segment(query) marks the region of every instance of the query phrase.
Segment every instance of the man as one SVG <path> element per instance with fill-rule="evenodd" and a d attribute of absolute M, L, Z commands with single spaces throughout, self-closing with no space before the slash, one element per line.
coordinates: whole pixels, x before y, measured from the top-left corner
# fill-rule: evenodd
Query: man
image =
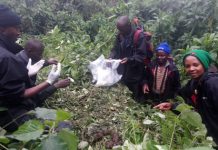
<path fill-rule="evenodd" d="M 13 131 L 17 129 L 19 125 L 23 124 L 27 120 L 31 119 L 31 116 L 27 115 L 27 111 L 34 109 L 37 105 L 31 98 L 33 97 L 46 88 L 51 85 L 57 80 L 60 75 L 60 69 L 61 71 L 60 64 L 53 67 L 46 81 L 36 86 L 31 87 L 29 77 L 31 71 L 26 69 L 26 66 L 13 54 L 21 50 L 19 48 L 12 45 L 16 45 L 15 42 L 20 35 L 20 30 L 19 26 L 21 21 L 18 15 L 10 10 L 9 8 L 4 5 L 0 5 L 0 35 L 1 39 L 0 46 L 0 100 L 0 107 L 7 109 L 4 111 L 0 111 L 0 126 L 8 131 Z M 55 67 L 59 67 L 56 71 Z"/>
<path fill-rule="evenodd" d="M 144 98 L 141 84 L 145 68 L 144 60 L 148 57 L 152 57 L 153 56 L 148 56 L 146 50 L 145 38 L 143 32 L 140 33 L 137 45 L 134 42 L 134 34 L 136 31 L 132 26 L 128 16 L 122 16 L 118 18 L 116 25 L 119 32 L 116 38 L 115 44 L 114 47 L 111 52 L 110 57 L 110 58 L 115 59 L 122 59 L 121 64 L 118 68 L 118 73 L 123 75 L 122 79 L 121 80 L 129 89 L 133 94 L 133 98 L 137 101 L 141 102 Z"/>
<path fill-rule="evenodd" d="M 22 61 L 25 66 L 27 66 L 29 62 L 29 59 L 31 59 L 33 64 L 34 64 L 41 60 L 43 55 L 44 50 L 44 46 L 42 42 L 36 39 L 31 39 L 27 41 L 24 46 L 24 49 L 15 55 Z M 51 85 L 44 90 L 42 91 L 34 97 L 35 101 L 36 103 L 37 101 L 37 106 L 41 106 L 48 97 L 50 96 L 60 88 L 64 88 L 70 85 L 70 81 L 67 77 L 66 79 L 62 79 L 54 83 L 54 85 Z M 43 67 L 59 63 L 58 62 L 58 61 L 52 58 L 51 58 L 47 60 L 45 60 Z M 31 86 L 35 86 L 36 81 L 37 77 L 37 74 L 30 77 L 31 85 Z"/>

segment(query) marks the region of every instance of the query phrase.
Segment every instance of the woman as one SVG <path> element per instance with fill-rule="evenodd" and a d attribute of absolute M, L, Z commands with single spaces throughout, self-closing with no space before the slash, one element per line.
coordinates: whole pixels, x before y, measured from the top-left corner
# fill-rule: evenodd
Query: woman
<path fill-rule="evenodd" d="M 191 50 L 190 52 L 186 53 L 183 59 L 183 63 L 186 71 L 191 77 L 191 79 L 184 88 L 182 88 L 179 92 L 179 93 L 184 99 L 187 104 L 191 105 L 198 111 L 202 118 L 202 120 L 206 127 L 208 132 L 208 135 L 213 137 L 214 142 L 218 145 L 218 74 L 212 73 L 208 73 L 208 68 L 210 65 L 212 60 L 210 54 L 207 52 L 203 50 Z M 173 108 L 174 106 L 173 104 L 166 102 L 168 103 L 162 103 L 154 107 L 155 108 L 162 110 L 169 110 Z"/>

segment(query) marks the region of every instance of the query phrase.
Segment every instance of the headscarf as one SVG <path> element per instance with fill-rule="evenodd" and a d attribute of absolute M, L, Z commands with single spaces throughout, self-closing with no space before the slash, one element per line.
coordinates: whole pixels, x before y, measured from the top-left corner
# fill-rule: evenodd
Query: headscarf
<path fill-rule="evenodd" d="M 183 58 L 183 64 L 184 62 L 186 57 L 191 55 L 192 56 L 196 57 L 201 63 L 206 70 L 208 70 L 209 67 L 212 61 L 212 59 L 210 55 L 207 51 L 203 50 L 195 49 L 196 50 L 192 50 L 186 53 Z"/>

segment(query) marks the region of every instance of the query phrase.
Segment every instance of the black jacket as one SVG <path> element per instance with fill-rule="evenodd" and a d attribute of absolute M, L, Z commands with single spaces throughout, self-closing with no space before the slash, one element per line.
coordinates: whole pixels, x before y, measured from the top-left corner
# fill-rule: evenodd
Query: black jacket
<path fill-rule="evenodd" d="M 214 141 L 218 144 L 218 74 L 212 73 L 205 73 L 203 77 L 197 82 L 193 80 L 190 80 L 185 87 L 180 90 L 179 94 L 184 98 L 186 103 L 193 106 L 194 108 L 198 111 L 202 118 L 202 120 L 206 127 L 209 135 L 213 137 Z M 194 95 L 196 98 L 196 102 L 194 102 L 193 97 Z"/>
<path fill-rule="evenodd" d="M 132 83 L 141 81 L 143 76 L 144 68 L 144 61 L 147 55 L 146 56 L 146 51 L 145 38 L 143 33 L 141 33 L 139 39 L 136 46 L 134 43 L 134 39 L 133 41 L 135 31 L 131 31 L 133 32 L 129 35 L 125 37 L 119 34 L 116 36 L 116 40 L 113 48 L 110 55 L 110 58 L 117 59 L 122 59 L 126 57 L 128 58 L 128 62 L 125 64 L 121 64 L 118 68 L 118 73 L 123 75 L 122 80 L 124 80 L 126 82 L 132 82 Z"/>
<path fill-rule="evenodd" d="M 45 89 L 36 95 L 37 96 L 32 97 L 32 99 L 34 102 L 36 106 L 42 106 L 43 102 L 57 90 L 57 88 L 52 85 L 51 85 Z M 28 57 L 24 50 L 20 51 L 20 52 L 16 54 L 17 58 L 25 65 L 23 66 L 27 66 L 29 58 Z M 37 79 L 37 75 L 33 75 L 35 76 L 30 77 L 30 83 L 31 83 L 30 87 L 36 86 L 35 85 Z M 45 66 L 43 67 L 48 66 L 47 60 L 44 65 Z"/>
<path fill-rule="evenodd" d="M 154 60 L 147 66 L 143 81 L 143 84 L 147 84 L 150 90 L 150 97 L 148 97 L 154 100 L 154 101 L 161 102 L 165 101 L 168 99 L 175 98 L 175 96 L 180 88 L 181 88 L 179 72 L 177 68 L 173 62 L 172 61 L 168 61 L 169 63 L 170 64 L 165 67 L 167 67 L 169 71 L 167 75 L 167 78 L 165 84 L 165 89 L 163 93 L 164 94 L 155 94 L 152 90 L 154 82 L 154 71 L 157 64 L 156 60 Z"/>
<path fill-rule="evenodd" d="M 0 35 L 0 46 L 10 51 L 11 53 L 15 54 L 21 51 L 22 49 L 23 51 L 23 47 L 16 43 L 12 41 L 6 37 L 2 35 Z"/>

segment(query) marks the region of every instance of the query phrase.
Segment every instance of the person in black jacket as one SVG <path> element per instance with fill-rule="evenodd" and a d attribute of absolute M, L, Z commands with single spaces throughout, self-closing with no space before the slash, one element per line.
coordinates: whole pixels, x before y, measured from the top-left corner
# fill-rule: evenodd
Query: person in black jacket
<path fill-rule="evenodd" d="M 36 39 L 29 39 L 25 44 L 24 49 L 15 55 L 22 61 L 25 66 L 27 66 L 29 59 L 31 59 L 33 64 L 34 64 L 42 59 L 43 54 L 44 50 L 44 46 L 42 42 Z M 70 85 L 70 81 L 67 77 L 66 79 L 63 79 L 59 80 L 52 85 L 51 85 L 39 93 L 34 97 L 35 101 L 36 103 L 37 101 L 37 106 L 39 106 L 43 105 L 44 101 L 55 92 L 60 88 L 64 88 Z M 58 61 L 52 58 L 51 58 L 47 60 L 45 60 L 43 67 L 59 63 L 58 62 Z M 30 77 L 31 85 L 34 86 L 36 85 L 37 74 Z"/>
<path fill-rule="evenodd" d="M 205 125 L 206 126 L 208 135 L 212 137 L 215 143 L 218 144 L 218 83 L 218 74 L 214 73 L 208 73 L 208 69 L 210 65 L 212 60 L 210 54 L 207 52 L 203 50 L 192 50 L 186 54 L 185 55 L 183 59 L 185 69 L 187 73 L 191 76 L 191 80 L 179 91 L 179 95 L 181 95 L 184 99 L 187 104 L 191 105 L 198 111 L 201 116 L 202 120 Z M 169 110 L 173 108 L 175 108 L 175 104 L 169 103 L 165 102 L 167 103 L 161 103 L 153 108 L 157 108 L 161 110 Z"/>
<path fill-rule="evenodd" d="M 136 31 L 132 26 L 128 16 L 123 16 L 119 17 L 116 24 L 119 31 L 118 35 L 116 36 L 116 40 L 114 46 L 112 50 L 109 58 L 116 59 L 122 59 L 121 64 L 118 68 L 118 73 L 123 75 L 121 81 L 121 82 L 125 84 L 133 94 L 133 98 L 137 101 L 143 101 L 144 98 L 142 90 L 142 86 L 141 84 L 144 72 L 145 66 L 144 61 L 146 57 L 153 57 L 151 56 L 147 56 L 145 41 L 145 38 L 143 32 L 140 33 L 139 38 L 139 39 L 136 46 L 134 43 L 134 34 Z"/>
<path fill-rule="evenodd" d="M 169 99 L 173 99 L 180 88 L 181 87 L 180 82 L 179 72 L 177 68 L 172 59 L 168 58 L 171 52 L 171 50 L 169 46 L 166 42 L 163 42 L 159 44 L 159 45 L 156 49 L 156 59 L 151 62 L 146 69 L 143 82 L 143 91 L 147 100 L 147 104 L 149 100 L 151 100 L 150 104 L 155 105 L 159 103 L 167 101 Z"/>
<path fill-rule="evenodd" d="M 6 5 L 0 5 L 0 37 L 4 37 L 0 44 L 0 102 L 0 106 L 6 109 L 0 112 L 0 126 L 8 131 L 14 131 L 22 124 L 26 121 L 32 118 L 28 113 L 28 111 L 33 110 L 37 105 L 35 101 L 32 98 L 40 92 L 49 86 L 53 84 L 57 80 L 60 75 L 61 68 L 60 64 L 53 66 L 51 72 L 50 72 L 46 81 L 39 84 L 39 85 L 32 87 L 30 83 L 29 75 L 33 75 L 31 66 L 28 71 L 26 67 L 16 56 L 15 53 L 20 51 L 20 49 L 13 45 L 16 45 L 15 42 L 20 35 L 20 29 L 19 24 L 20 26 L 21 21 L 18 15 L 10 10 Z M 56 70 L 56 66 L 58 69 Z M 36 71 L 34 68 L 34 72 Z M 42 63 L 39 64 L 42 65 Z"/>

